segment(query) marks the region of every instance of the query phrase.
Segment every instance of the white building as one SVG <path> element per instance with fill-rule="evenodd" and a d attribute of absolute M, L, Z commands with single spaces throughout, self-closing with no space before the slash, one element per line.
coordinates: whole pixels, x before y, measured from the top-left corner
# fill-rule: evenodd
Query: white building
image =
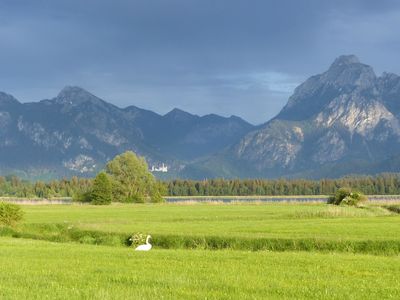
<path fill-rule="evenodd" d="M 168 172 L 168 166 L 166 166 L 163 162 L 161 167 L 156 167 L 153 165 L 150 171 L 153 172 L 161 172 L 165 173 Z"/>

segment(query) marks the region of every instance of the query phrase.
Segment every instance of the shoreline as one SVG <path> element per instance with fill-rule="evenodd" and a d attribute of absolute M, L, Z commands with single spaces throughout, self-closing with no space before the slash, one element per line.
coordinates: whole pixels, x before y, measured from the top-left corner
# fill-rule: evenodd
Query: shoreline
<path fill-rule="evenodd" d="M 233 204 L 238 203 L 242 204 L 251 203 L 320 203 L 325 203 L 329 196 L 325 195 L 302 195 L 296 196 L 290 195 L 292 196 L 170 196 L 164 197 L 165 201 L 164 204 L 181 204 L 200 203 L 223 204 Z M 75 202 L 70 198 L 66 197 L 62 198 L 31 198 L 9 197 L 0 197 L 0 201 L 2 201 L 24 205 L 71 205 L 73 204 L 84 205 L 88 203 Z M 367 195 L 370 203 L 396 203 L 400 202 L 400 195 Z"/>

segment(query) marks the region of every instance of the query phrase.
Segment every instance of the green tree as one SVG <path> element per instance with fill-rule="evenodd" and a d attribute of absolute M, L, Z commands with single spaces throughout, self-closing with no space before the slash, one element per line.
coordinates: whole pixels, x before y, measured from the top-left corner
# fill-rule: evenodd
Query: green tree
<path fill-rule="evenodd" d="M 158 202 L 163 201 L 160 192 L 160 187 L 153 175 L 149 172 L 147 163 L 143 157 L 137 156 L 133 151 L 129 151 L 117 156 L 111 161 L 107 163 L 106 168 L 107 173 L 111 176 L 112 182 L 113 196 L 115 201 L 126 202 L 145 202 L 149 200 L 153 202 Z"/>
<path fill-rule="evenodd" d="M 100 172 L 95 178 L 93 182 L 93 186 L 92 190 L 90 194 L 91 203 L 97 205 L 106 205 L 111 203 L 112 197 L 112 186 L 107 174 L 104 172 Z"/>
<path fill-rule="evenodd" d="M 3 202 L 0 202 L 0 224 L 7 226 L 13 226 L 17 224 L 18 222 L 22 220 L 23 216 L 23 212 L 19 206 L 15 204 Z"/>

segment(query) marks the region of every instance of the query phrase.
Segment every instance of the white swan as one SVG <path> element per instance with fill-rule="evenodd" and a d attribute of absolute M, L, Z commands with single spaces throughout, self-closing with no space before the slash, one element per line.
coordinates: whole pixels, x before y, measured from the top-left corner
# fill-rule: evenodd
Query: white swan
<path fill-rule="evenodd" d="M 149 251 L 152 247 L 152 246 L 149 242 L 149 240 L 151 237 L 149 234 L 146 239 L 146 244 L 139 245 L 139 246 L 135 248 L 135 251 Z"/>

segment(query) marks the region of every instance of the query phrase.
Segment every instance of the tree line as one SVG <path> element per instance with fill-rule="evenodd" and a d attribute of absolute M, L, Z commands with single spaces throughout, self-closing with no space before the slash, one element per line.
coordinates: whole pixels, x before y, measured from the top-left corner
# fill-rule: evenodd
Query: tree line
<path fill-rule="evenodd" d="M 197 181 L 193 180 L 183 180 L 157 181 L 145 171 L 145 165 L 143 161 L 137 163 L 133 160 L 133 165 L 137 165 L 139 169 L 134 170 L 130 173 L 123 167 L 126 161 L 121 162 L 121 158 L 108 166 L 106 174 L 99 177 L 97 188 L 101 188 L 105 181 L 111 181 L 105 186 L 110 186 L 111 191 L 105 191 L 113 196 L 116 201 L 125 202 L 144 202 L 146 197 L 158 198 L 159 195 L 166 196 L 250 196 L 254 195 L 277 196 L 304 195 L 327 195 L 334 194 L 340 187 L 347 187 L 371 195 L 400 194 L 400 173 L 381 174 L 376 176 L 350 176 L 338 179 L 307 180 L 303 179 L 276 179 L 272 180 L 262 179 L 214 179 Z M 54 180 L 46 182 L 42 181 L 33 182 L 21 179 L 15 176 L 0 176 L 0 197 L 36 197 L 40 198 L 71 197 L 79 200 L 93 190 L 94 179 L 73 177 L 69 179 Z M 135 160 L 133 156 L 124 159 Z M 143 175 L 136 176 L 138 172 Z"/>
<path fill-rule="evenodd" d="M 74 197 L 74 195 L 87 193 L 91 189 L 93 180 L 86 178 L 79 178 L 75 176 L 69 179 L 53 180 L 47 182 L 41 181 L 32 182 L 27 180 L 24 180 L 12 175 L 0 176 L 0 197 L 13 197 L 30 198 L 34 197 L 41 198 Z"/>
<path fill-rule="evenodd" d="M 276 179 L 272 180 L 262 179 L 247 179 L 243 180 L 237 179 L 215 179 L 198 181 L 188 180 L 174 180 L 164 183 L 167 189 L 168 196 L 239 196 L 262 195 L 269 196 L 312 195 L 327 195 L 334 194 L 336 190 L 342 187 L 346 187 L 371 195 L 387 195 L 400 194 L 400 173 L 390 173 L 374 176 L 350 176 L 337 179 L 305 180 L 307 179 Z"/>
<path fill-rule="evenodd" d="M 15 176 L 10 176 L 0 177 L 0 197 L 46 198 L 67 197 L 72 197 L 74 201 L 89 202 L 93 204 L 109 204 L 112 202 L 125 202 L 129 203 L 136 202 L 158 202 L 163 201 L 164 187 L 148 170 L 148 166 L 144 158 L 136 155 L 133 151 L 127 151 L 107 163 L 104 171 L 100 172 L 94 179 L 90 179 L 74 177 L 70 179 L 53 180 L 49 182 L 38 181 L 34 182 L 23 180 Z"/>

